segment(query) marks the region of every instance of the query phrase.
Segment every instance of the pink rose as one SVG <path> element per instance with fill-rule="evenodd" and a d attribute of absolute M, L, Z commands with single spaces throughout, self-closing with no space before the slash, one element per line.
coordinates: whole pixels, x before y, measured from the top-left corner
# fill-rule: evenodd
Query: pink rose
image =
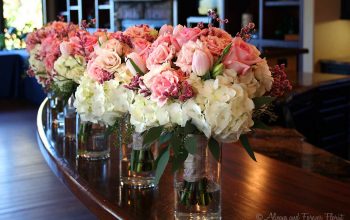
<path fill-rule="evenodd" d="M 173 27 L 172 25 L 168 25 L 164 24 L 160 29 L 159 32 L 159 36 L 161 36 L 165 34 L 170 34 L 172 33 L 174 28 Z"/>
<path fill-rule="evenodd" d="M 146 65 L 143 59 L 137 53 L 133 52 L 129 54 L 128 53 L 127 58 L 134 60 L 133 61 L 139 68 L 143 73 L 146 73 L 147 71 Z M 130 61 L 131 60 L 126 59 L 126 65 L 127 67 L 133 75 L 136 75 L 138 73 L 133 66 Z"/>
<path fill-rule="evenodd" d="M 144 82 L 146 86 L 150 89 L 151 93 L 151 99 L 157 102 L 158 106 L 162 106 L 167 102 L 168 98 L 174 96 L 178 96 L 179 92 L 180 84 L 180 78 L 177 71 L 169 68 L 170 69 L 165 69 L 160 71 L 147 73 L 143 78 L 144 78 Z"/>
<path fill-rule="evenodd" d="M 235 37 L 232 41 L 232 45 L 230 50 L 228 54 L 224 57 L 223 63 L 227 69 L 233 69 L 239 74 L 244 74 L 249 70 L 250 66 L 262 61 L 262 59 L 258 56 L 260 56 L 260 52 L 255 46 L 245 42 L 239 37 Z"/>
<path fill-rule="evenodd" d="M 180 46 L 184 45 L 186 42 L 191 41 L 196 41 L 198 38 L 201 32 L 201 29 L 197 27 L 192 28 L 188 28 L 181 25 L 178 25 L 174 28 L 173 33 L 173 34 Z"/>
<path fill-rule="evenodd" d="M 160 65 L 166 62 L 170 62 L 173 58 L 174 57 L 176 52 L 175 47 L 171 46 L 169 47 L 167 43 L 164 42 L 153 49 L 146 61 L 146 65 L 148 69 L 150 69 L 154 66 L 156 65 Z"/>
<path fill-rule="evenodd" d="M 199 40 L 196 42 L 190 41 L 183 45 L 179 53 L 178 52 L 178 57 L 175 63 L 183 72 L 190 73 L 193 71 L 196 74 L 200 76 L 205 74 L 212 66 L 214 61 L 213 57 L 208 49 Z"/>

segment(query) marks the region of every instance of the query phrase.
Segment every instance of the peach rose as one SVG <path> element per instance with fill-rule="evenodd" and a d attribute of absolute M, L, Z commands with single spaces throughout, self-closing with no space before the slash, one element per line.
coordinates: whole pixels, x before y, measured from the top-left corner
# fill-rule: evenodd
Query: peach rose
<path fill-rule="evenodd" d="M 201 29 L 197 27 L 192 28 L 188 28 L 184 26 L 180 25 L 178 25 L 174 28 L 173 33 L 173 35 L 179 44 L 181 46 L 185 44 L 186 42 L 191 41 L 196 41 L 198 38 L 201 32 Z"/>
<path fill-rule="evenodd" d="M 134 51 L 135 52 L 139 54 L 145 62 L 149 54 L 149 49 L 151 45 L 152 44 L 148 41 L 142 38 L 134 38 L 133 40 L 132 38 L 132 43 Z"/>
<path fill-rule="evenodd" d="M 260 56 L 260 52 L 259 51 L 255 46 L 245 42 L 239 37 L 235 37 L 232 41 L 232 45 L 230 50 L 229 52 L 224 59 L 223 62 L 226 68 L 230 69 L 234 69 L 238 74 L 242 74 L 246 73 L 250 66 L 257 63 L 262 61 L 262 59 L 258 56 Z"/>
<path fill-rule="evenodd" d="M 131 48 L 127 45 L 126 44 L 121 42 L 116 39 L 113 38 L 108 40 L 103 43 L 102 42 L 101 48 L 102 48 L 116 52 L 119 56 L 124 56 L 130 53 L 131 52 Z"/>
<path fill-rule="evenodd" d="M 210 35 L 206 36 L 201 36 L 201 41 L 207 46 L 211 53 L 214 57 L 219 57 L 226 46 L 231 42 L 231 37 L 230 39 L 220 38 L 216 36 Z"/>
<path fill-rule="evenodd" d="M 146 61 L 146 65 L 148 69 L 150 69 L 154 66 L 156 65 L 160 65 L 166 62 L 170 62 L 173 58 L 175 55 L 176 51 L 174 46 L 168 46 L 168 44 L 164 42 L 165 43 L 160 44 L 155 48 L 152 51 L 149 55 Z"/>
<path fill-rule="evenodd" d="M 150 42 L 152 42 L 157 38 L 158 34 L 158 32 L 154 29 L 149 27 L 148 25 L 143 24 L 141 25 L 134 26 L 127 28 L 124 32 L 124 34 L 132 38 L 142 38 Z"/>
<path fill-rule="evenodd" d="M 112 74 L 117 71 L 121 63 L 121 59 L 117 53 L 115 52 L 104 49 L 100 49 L 99 51 L 99 55 L 93 60 L 90 60 L 88 64 L 88 74 L 89 72 L 90 66 L 96 66 L 103 70 L 108 72 Z"/>

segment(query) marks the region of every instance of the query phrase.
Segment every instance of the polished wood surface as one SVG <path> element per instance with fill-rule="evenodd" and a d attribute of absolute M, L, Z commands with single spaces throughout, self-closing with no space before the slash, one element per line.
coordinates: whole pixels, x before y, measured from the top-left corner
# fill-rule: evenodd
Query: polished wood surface
<path fill-rule="evenodd" d="M 56 177 L 49 168 L 38 148 L 36 137 L 36 122 L 37 107 L 23 102 L 15 101 L 6 101 L 2 100 L 0 103 L 0 220 L 16 220 L 33 219 L 37 220 L 56 219 L 76 219 L 87 220 L 96 218 Z"/>
<path fill-rule="evenodd" d="M 258 217 L 268 217 L 271 213 L 280 216 L 295 216 L 301 213 L 306 213 L 311 216 L 321 216 L 325 219 L 325 213 L 332 213 L 336 215 L 350 216 L 350 185 L 339 181 L 334 180 L 259 154 L 256 155 L 258 162 L 253 162 L 239 144 L 228 144 L 223 146 L 222 189 L 222 213 L 223 219 L 263 219 Z M 118 158 L 117 149 L 112 147 L 111 158 L 104 161 L 76 161 L 60 155 L 62 146 L 58 145 L 54 148 L 49 145 L 42 127 L 41 114 L 44 103 L 38 113 L 38 140 L 42 153 L 52 170 L 89 209 L 102 219 L 173 219 L 174 198 L 173 185 L 173 176 L 168 166 L 158 188 L 153 190 L 134 190 L 121 187 L 118 180 L 119 173 L 118 168 Z M 275 140 L 272 138 L 265 140 L 267 144 Z"/>

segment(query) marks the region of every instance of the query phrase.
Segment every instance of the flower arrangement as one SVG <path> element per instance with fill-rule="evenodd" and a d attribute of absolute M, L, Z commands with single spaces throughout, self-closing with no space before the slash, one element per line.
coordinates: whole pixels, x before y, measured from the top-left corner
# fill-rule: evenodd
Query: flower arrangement
<path fill-rule="evenodd" d="M 131 171 L 149 171 L 155 169 L 155 181 L 158 183 L 171 155 L 173 171 L 184 166 L 186 177 L 180 191 L 181 203 L 185 205 L 192 204 L 207 205 L 213 196 L 207 189 L 210 182 L 203 174 L 199 151 L 198 145 L 206 145 L 216 160 L 221 161 L 221 144 L 240 141 L 252 159 L 256 160 L 246 136 L 253 128 L 266 127 L 260 120 L 264 116 L 270 116 L 269 106 L 275 99 L 291 89 L 283 65 L 270 68 L 258 49 L 249 42 L 255 24 L 249 24 L 233 37 L 225 31 L 210 25 L 206 28 L 202 23 L 194 27 L 164 25 L 159 32 L 146 25 L 133 26 L 122 32 L 111 33 L 100 31 L 92 34 L 71 24 L 60 22 L 54 22 L 29 35 L 27 41 L 27 48 L 30 54 L 30 74 L 36 76 L 45 88 L 57 88 L 71 95 L 72 87 L 76 87 L 74 106 L 82 121 L 101 123 L 113 128 L 125 122 L 121 118 L 127 118 L 126 122 L 135 134 L 132 138 L 135 144 L 130 167 Z M 156 140 L 163 146 L 157 159 L 153 158 L 150 151 L 142 147 L 152 145 Z M 220 22 L 227 22 L 216 17 L 215 13 L 210 12 L 210 16 Z M 152 162 L 144 164 L 145 160 Z"/>

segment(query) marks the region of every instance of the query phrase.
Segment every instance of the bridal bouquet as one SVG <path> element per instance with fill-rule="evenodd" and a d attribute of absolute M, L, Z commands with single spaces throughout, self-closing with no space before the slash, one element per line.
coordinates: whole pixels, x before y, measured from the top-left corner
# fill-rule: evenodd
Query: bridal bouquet
<path fill-rule="evenodd" d="M 55 61 L 61 56 L 60 45 L 62 41 L 68 41 L 70 37 L 74 36 L 78 30 L 78 26 L 73 24 L 60 21 L 55 21 L 29 34 L 26 40 L 27 50 L 29 53 L 29 66 L 28 75 L 36 78 L 38 82 L 48 91 L 53 81 L 54 74 L 55 74 L 53 70 Z"/>
<path fill-rule="evenodd" d="M 192 28 L 179 25 L 174 27 L 166 25 L 161 28 L 158 37 L 145 49 L 140 52 L 130 53 L 127 57 L 127 66 L 134 75 L 130 83 L 126 87 L 135 93 L 134 98 L 129 107 L 130 121 L 136 131 L 142 133 L 144 146 L 158 140 L 165 145 L 156 162 L 156 182 L 159 180 L 169 160 L 170 155 L 174 156 L 172 160 L 173 171 L 184 168 L 184 181 L 179 192 L 182 204 L 186 205 L 190 204 L 207 205 L 213 195 L 206 191 L 210 183 L 206 176 L 202 160 L 205 156 L 199 145 L 207 146 L 214 157 L 219 161 L 221 157 L 220 143 L 227 143 L 240 141 L 249 154 L 251 158 L 255 160 L 254 154 L 248 143 L 246 135 L 253 127 L 264 127 L 259 118 L 269 113 L 268 105 L 277 97 L 282 95 L 292 87 L 286 77 L 283 66 L 271 69 L 256 47 L 248 43 L 254 25 L 250 24 L 244 28 L 234 37 L 223 30 L 212 26 L 205 28 L 200 24 Z"/>

